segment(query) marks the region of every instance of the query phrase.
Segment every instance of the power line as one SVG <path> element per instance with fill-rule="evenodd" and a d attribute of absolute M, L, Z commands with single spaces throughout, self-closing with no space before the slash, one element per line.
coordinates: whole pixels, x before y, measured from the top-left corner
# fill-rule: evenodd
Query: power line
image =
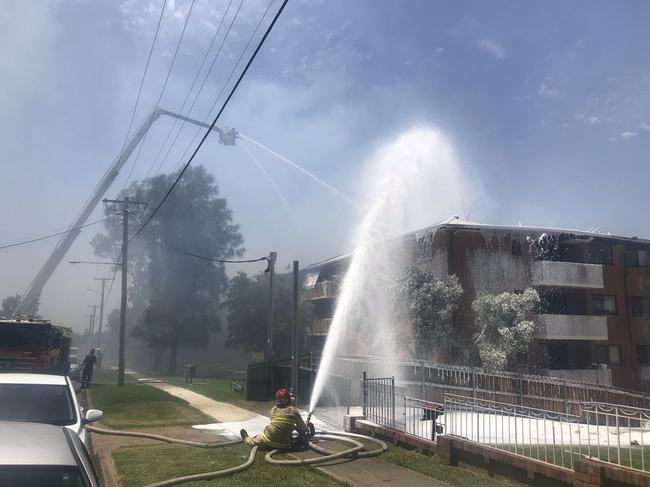
<path fill-rule="evenodd" d="M 123 151 L 127 144 L 134 121 L 144 84 L 147 72 L 157 39 L 160 27 L 166 6 L 167 0 L 163 0 L 163 3 L 161 9 L 153 40 L 149 52 L 139 87 L 138 92 L 131 117 L 128 130 L 127 131 L 123 145 L 122 150 Z M 126 186 L 134 170 L 137 163 L 137 158 L 132 167 L 124 184 Z"/>
<path fill-rule="evenodd" d="M 281 5 L 250 58 L 213 121 L 183 168 L 179 173 L 176 179 L 154 210 L 147 218 L 144 223 L 131 238 L 137 237 L 160 209 L 176 186 L 186 171 L 215 126 L 240 84 L 276 23 L 289 0 L 283 0 Z"/>
<path fill-rule="evenodd" d="M 107 218 L 103 218 L 77 227 L 71 228 L 61 232 L 51 234 L 44 236 L 31 239 L 19 242 L 4 245 L 0 246 L 0 250 L 24 245 L 52 238 L 83 229 L 90 226 L 100 223 L 107 220 Z"/>
<path fill-rule="evenodd" d="M 196 0 L 192 0 L 178 41 L 164 82 L 155 106 L 154 110 L 158 109 L 163 96 L 177 57 L 184 35 Z M 149 132 L 147 132 L 141 143 L 129 177 L 125 183 L 125 187 L 139 159 L 141 151 L 146 142 Z"/>
<path fill-rule="evenodd" d="M 193 109 L 221 53 L 226 41 L 237 18 L 245 0 L 241 0 L 237 9 L 234 14 L 229 26 L 211 63 L 210 67 L 206 73 L 198 90 L 186 115 L 189 116 Z M 165 154 L 162 160 L 158 166 L 155 175 L 159 172 L 168 158 L 181 133 L 184 126 L 187 120 L 183 120 L 180 127 L 176 133 L 172 142 Z M 196 137 L 196 134 L 190 143 L 190 147 Z M 184 157 L 189 147 L 184 153 L 182 157 Z M 220 97 L 222 90 L 215 101 Z M 211 109 L 208 114 L 213 110 Z"/>
<path fill-rule="evenodd" d="M 274 0 L 270 0 L 264 13 L 258 22 L 254 30 L 236 62 L 233 67 L 229 75 L 218 94 L 208 113 L 204 119 L 204 123 L 208 121 L 210 115 L 213 111 L 231 79 L 249 47 L 263 20 L 266 16 Z M 198 128 L 194 135 L 188 144 L 179 161 L 174 171 L 179 170 L 182 165 L 183 159 L 189 151 L 192 145 L 201 132 Z"/>
<path fill-rule="evenodd" d="M 230 1 L 212 38 L 209 46 L 201 62 L 194 79 L 178 113 L 182 114 L 204 66 L 226 18 L 230 10 L 233 0 Z M 187 113 L 188 117 L 192 109 L 205 84 L 206 81 L 214 66 L 216 61 L 219 56 L 224 43 L 230 31 L 229 27 L 218 50 L 190 108 Z M 170 128 L 160 149 L 147 173 L 148 175 L 159 160 L 165 147 L 171 136 L 178 122 L 178 118 L 175 118 L 173 124 Z M 183 123 L 180 128 L 164 158 L 156 170 L 154 176 L 158 174 L 176 141 L 185 121 L 183 119 Z M 238 8 L 230 25 L 231 28 L 239 12 Z M 241 0 L 239 7 L 240 9 L 244 0 Z"/>
<path fill-rule="evenodd" d="M 187 251 L 169 242 L 158 235 L 154 232 L 148 227 L 145 229 L 160 242 L 177 251 L 185 255 L 199 259 L 217 263 L 239 264 L 244 263 L 251 263 L 263 261 L 268 261 L 268 257 L 264 257 L 253 259 L 241 260 L 219 259 L 204 256 Z"/>

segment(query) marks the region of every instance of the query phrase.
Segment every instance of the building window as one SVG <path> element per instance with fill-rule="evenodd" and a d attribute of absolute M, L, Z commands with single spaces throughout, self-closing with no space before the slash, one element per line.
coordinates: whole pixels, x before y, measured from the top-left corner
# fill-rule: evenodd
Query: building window
<path fill-rule="evenodd" d="M 632 302 L 632 313 L 634 317 L 650 317 L 650 297 L 644 297 L 632 296 L 631 300 Z"/>
<path fill-rule="evenodd" d="M 592 313 L 596 315 L 616 315 L 616 300 L 615 296 L 611 295 L 592 295 Z"/>
<path fill-rule="evenodd" d="M 642 365 L 650 365 L 650 345 L 640 345 L 636 347 L 638 363 Z"/>
<path fill-rule="evenodd" d="M 594 264 L 604 264 L 611 265 L 613 261 L 612 256 L 612 250 L 611 246 L 603 245 L 597 245 L 595 244 L 590 246 L 589 251 L 590 262 Z"/>
<path fill-rule="evenodd" d="M 596 349 L 597 361 L 598 363 L 602 363 L 610 365 L 621 365 L 621 349 L 619 345 L 598 345 Z"/>
<path fill-rule="evenodd" d="M 522 256 L 523 254 L 523 248 L 522 241 L 520 238 L 514 237 L 512 240 L 511 250 L 511 254 L 514 256 Z"/>
<path fill-rule="evenodd" d="M 626 265 L 631 266 L 650 267 L 650 253 L 647 249 L 633 248 L 635 247 L 626 249 Z"/>

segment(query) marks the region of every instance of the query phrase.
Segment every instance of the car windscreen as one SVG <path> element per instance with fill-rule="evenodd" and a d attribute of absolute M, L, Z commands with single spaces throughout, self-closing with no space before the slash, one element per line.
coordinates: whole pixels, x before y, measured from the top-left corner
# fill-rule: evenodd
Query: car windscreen
<path fill-rule="evenodd" d="M 58 466 L 0 466 L 0 485 L 4 486 L 21 487 L 86 487 L 80 471 L 78 467 Z"/>
<path fill-rule="evenodd" d="M 0 350 L 9 351 L 42 351 L 47 349 L 49 345 L 50 330 L 48 326 L 33 324 L 24 324 L 0 323 Z"/>
<path fill-rule="evenodd" d="M 67 385 L 10 384 L 0 384 L 0 421 L 20 421 L 45 423 L 57 425 L 70 425 L 76 423 L 76 416 L 70 390 Z"/>

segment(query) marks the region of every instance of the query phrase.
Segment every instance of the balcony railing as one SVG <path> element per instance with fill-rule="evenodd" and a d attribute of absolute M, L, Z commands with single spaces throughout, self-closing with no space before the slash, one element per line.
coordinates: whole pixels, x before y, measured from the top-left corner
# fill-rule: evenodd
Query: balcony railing
<path fill-rule="evenodd" d="M 537 338 L 557 340 L 608 340 L 607 316 L 575 315 L 547 314 L 542 314 L 537 317 L 538 330 Z"/>
<path fill-rule="evenodd" d="M 603 288 L 604 286 L 602 265 L 581 263 L 550 261 L 535 261 L 532 266 L 532 279 L 534 285 L 543 286 L 575 287 L 584 288 Z"/>
<path fill-rule="evenodd" d="M 317 283 L 311 288 L 304 289 L 303 294 L 303 299 L 306 301 L 322 299 L 331 299 L 336 297 L 337 293 L 337 286 L 336 282 L 332 281 L 322 281 Z"/>

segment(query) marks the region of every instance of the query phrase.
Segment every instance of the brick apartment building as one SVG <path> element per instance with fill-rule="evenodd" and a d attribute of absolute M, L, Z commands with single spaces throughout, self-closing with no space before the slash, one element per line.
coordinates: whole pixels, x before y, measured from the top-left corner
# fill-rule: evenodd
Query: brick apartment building
<path fill-rule="evenodd" d="M 650 383 L 650 241 L 633 237 L 619 237 L 594 233 L 541 228 L 496 226 L 455 221 L 434 226 L 403 236 L 402 241 L 412 262 L 432 270 L 439 276 L 456 274 L 464 290 L 454 323 L 468 339 L 472 336 L 474 317 L 470 305 L 478 294 L 521 291 L 531 286 L 538 291 L 541 304 L 536 320 L 538 327 L 535 345 L 523 365 L 527 372 L 630 388 L 646 388 Z M 312 303 L 315 318 L 311 328 L 311 346 L 315 351 L 323 347 L 336 302 L 337 282 L 349 264 L 349 256 L 342 256 L 308 267 L 305 271 L 302 299 Z M 546 358 L 542 367 L 533 355 L 541 352 Z"/>

